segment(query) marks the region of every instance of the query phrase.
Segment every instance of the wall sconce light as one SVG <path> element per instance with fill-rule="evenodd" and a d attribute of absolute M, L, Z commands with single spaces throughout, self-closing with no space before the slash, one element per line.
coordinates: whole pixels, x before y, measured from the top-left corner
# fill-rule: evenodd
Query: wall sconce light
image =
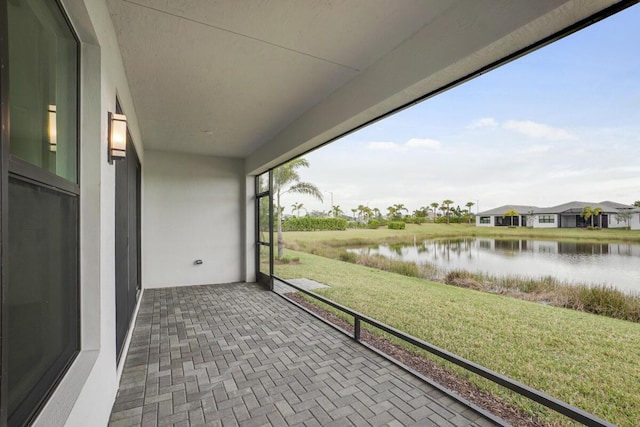
<path fill-rule="evenodd" d="M 127 119 L 125 115 L 113 113 L 109 112 L 109 127 L 108 134 L 109 132 L 108 147 L 108 159 L 110 164 L 113 164 L 113 159 L 118 160 L 126 158 Z"/>
<path fill-rule="evenodd" d="M 48 105 L 48 126 L 49 148 L 49 152 L 57 152 L 57 133 L 56 110 L 56 105 Z"/>

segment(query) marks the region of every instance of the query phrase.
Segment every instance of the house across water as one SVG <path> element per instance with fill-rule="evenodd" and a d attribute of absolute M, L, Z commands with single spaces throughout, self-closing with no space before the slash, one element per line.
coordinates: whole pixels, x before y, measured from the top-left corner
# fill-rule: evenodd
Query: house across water
<path fill-rule="evenodd" d="M 476 214 L 476 226 L 526 226 L 536 228 L 580 228 L 592 226 L 603 228 L 629 228 L 633 230 L 640 230 L 640 208 L 630 205 L 609 201 L 597 202 L 585 202 L 574 201 L 551 207 L 543 207 L 516 205 L 505 205 Z"/>

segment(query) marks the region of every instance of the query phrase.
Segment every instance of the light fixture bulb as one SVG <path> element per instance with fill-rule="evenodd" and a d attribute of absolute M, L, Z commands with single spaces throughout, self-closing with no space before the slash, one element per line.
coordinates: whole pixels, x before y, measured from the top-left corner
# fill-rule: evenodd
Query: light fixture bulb
<path fill-rule="evenodd" d="M 125 158 L 126 154 L 127 124 L 126 116 L 121 114 L 110 113 L 109 117 L 110 123 L 109 148 L 110 160 Z"/>
<path fill-rule="evenodd" d="M 52 153 L 57 151 L 57 120 L 56 105 L 48 105 L 48 127 L 49 149 Z"/>

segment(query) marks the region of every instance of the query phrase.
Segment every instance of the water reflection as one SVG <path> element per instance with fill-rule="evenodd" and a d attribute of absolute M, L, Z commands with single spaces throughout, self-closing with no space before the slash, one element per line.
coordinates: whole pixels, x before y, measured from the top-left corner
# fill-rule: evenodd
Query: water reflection
<path fill-rule="evenodd" d="M 411 245 L 383 245 L 373 248 L 357 248 L 352 251 L 378 254 L 396 259 L 421 263 L 429 262 L 445 270 L 461 269 L 498 275 L 521 275 L 537 277 L 550 275 L 562 280 L 587 283 L 612 285 L 624 291 L 640 292 L 640 244 L 610 243 L 557 242 L 549 241 L 489 239 L 485 238 L 462 238 L 430 240 Z"/>

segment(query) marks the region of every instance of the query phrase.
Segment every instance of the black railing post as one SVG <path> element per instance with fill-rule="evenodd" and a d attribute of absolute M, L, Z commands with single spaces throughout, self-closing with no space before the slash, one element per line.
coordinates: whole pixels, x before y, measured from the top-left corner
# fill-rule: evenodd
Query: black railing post
<path fill-rule="evenodd" d="M 360 317 L 358 316 L 354 316 L 354 339 L 359 342 L 360 342 Z"/>

